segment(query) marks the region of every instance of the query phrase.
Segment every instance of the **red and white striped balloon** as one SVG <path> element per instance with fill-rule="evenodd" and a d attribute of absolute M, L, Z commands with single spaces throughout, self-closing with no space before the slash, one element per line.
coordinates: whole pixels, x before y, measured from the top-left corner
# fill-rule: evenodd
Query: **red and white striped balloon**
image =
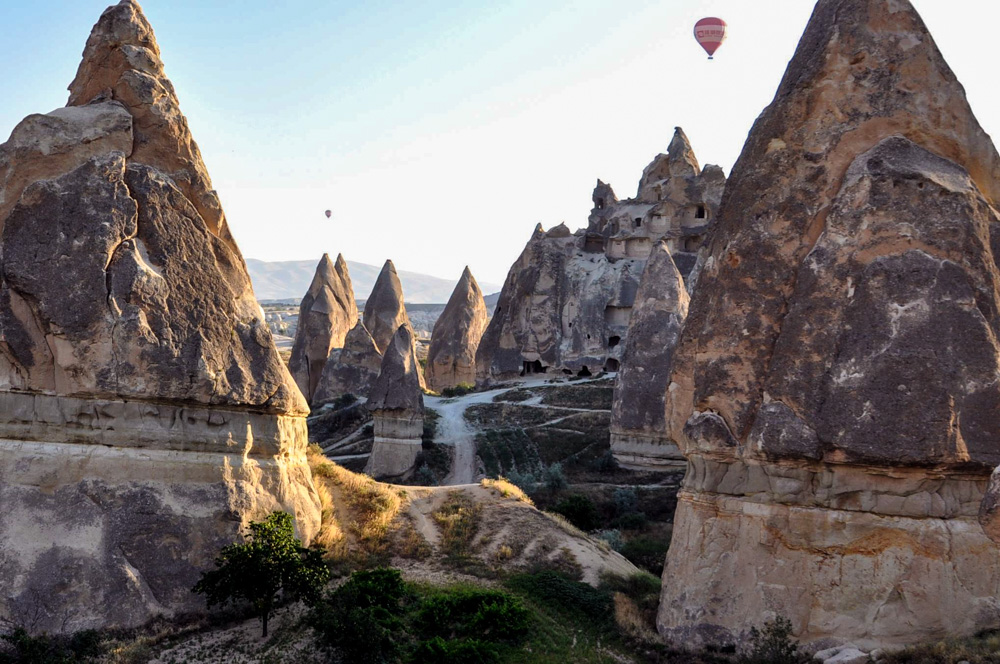
<path fill-rule="evenodd" d="M 695 24 L 694 31 L 694 36 L 699 43 L 709 55 L 709 59 L 713 59 L 713 55 L 726 38 L 727 32 L 727 26 L 726 22 L 719 18 L 713 17 L 707 17 L 700 20 Z"/>

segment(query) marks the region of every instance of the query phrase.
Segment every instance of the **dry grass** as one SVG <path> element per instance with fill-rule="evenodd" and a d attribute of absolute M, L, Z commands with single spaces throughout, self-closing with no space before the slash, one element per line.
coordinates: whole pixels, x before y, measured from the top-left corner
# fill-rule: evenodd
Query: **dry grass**
<path fill-rule="evenodd" d="M 322 504 L 324 518 L 318 542 L 329 542 L 333 558 L 343 558 L 347 552 L 347 544 L 341 523 L 337 520 L 334 507 L 337 495 L 348 508 L 348 529 L 355 538 L 363 556 L 377 556 L 387 553 L 389 537 L 396 519 L 406 502 L 406 491 L 375 481 L 366 475 L 355 473 L 327 460 L 316 446 L 310 446 L 308 456 Z"/>
<path fill-rule="evenodd" d="M 430 557 L 434 550 L 421 533 L 415 527 L 411 520 L 408 517 L 401 528 L 396 541 L 394 549 L 394 553 L 400 557 L 417 560 L 424 560 Z"/>
<path fill-rule="evenodd" d="M 478 530 L 482 507 L 466 494 L 460 491 L 451 491 L 444 503 L 432 515 L 441 532 L 441 539 L 440 548 L 449 557 L 465 557 L 471 553 L 471 545 Z"/>
<path fill-rule="evenodd" d="M 889 664 L 936 664 L 960 662 L 967 662 L 971 664 L 1000 664 L 1000 632 L 988 632 L 977 636 L 961 639 L 957 638 L 919 645 L 888 653 L 880 661 Z"/>
<path fill-rule="evenodd" d="M 483 479 L 480 484 L 485 488 L 495 490 L 504 498 L 511 498 L 529 505 L 534 506 L 533 502 L 522 489 L 501 476 L 496 479 Z"/>

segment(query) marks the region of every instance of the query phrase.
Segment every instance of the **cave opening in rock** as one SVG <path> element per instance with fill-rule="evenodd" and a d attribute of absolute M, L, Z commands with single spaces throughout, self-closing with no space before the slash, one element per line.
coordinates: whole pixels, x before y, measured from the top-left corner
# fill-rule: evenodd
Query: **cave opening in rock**
<path fill-rule="evenodd" d="M 609 372 L 618 372 L 620 368 L 620 363 L 618 359 L 612 358 L 608 358 L 604 366 L 604 371 Z"/>
<path fill-rule="evenodd" d="M 640 218 L 636 218 L 635 217 L 634 222 L 636 228 L 640 228 L 642 225 L 642 219 Z"/>
<path fill-rule="evenodd" d="M 621 340 L 621 336 L 615 335 L 609 337 L 608 342 L 608 348 L 613 348 L 619 345 Z"/>
<path fill-rule="evenodd" d="M 591 373 L 586 365 L 584 365 L 577 374 L 578 377 L 589 377 L 593 375 Z"/>
<path fill-rule="evenodd" d="M 700 219 L 706 219 L 706 207 L 703 205 L 699 205 L 697 208 L 695 218 Z"/>
<path fill-rule="evenodd" d="M 526 375 L 546 373 L 547 367 L 543 366 L 539 359 L 534 361 L 523 361 L 523 368 L 521 374 L 522 376 Z"/>

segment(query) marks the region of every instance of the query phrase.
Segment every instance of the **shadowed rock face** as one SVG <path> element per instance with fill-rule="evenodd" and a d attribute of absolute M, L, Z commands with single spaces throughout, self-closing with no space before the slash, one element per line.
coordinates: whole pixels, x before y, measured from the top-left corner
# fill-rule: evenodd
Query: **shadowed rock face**
<path fill-rule="evenodd" d="M 274 510 L 294 512 L 299 533 L 308 540 L 319 525 L 319 505 L 305 460 L 307 406 L 278 356 L 222 210 L 161 63 L 153 34 L 137 3 L 126 0 L 104 12 L 91 35 L 66 108 L 25 119 L 0 148 L 0 412 L 0 574 L 0 617 L 19 621 L 33 615 L 34 629 L 54 631 L 141 623 L 154 616 L 203 608 L 189 590 L 223 545 L 236 539 L 241 526 Z"/>
<path fill-rule="evenodd" d="M 412 468 L 421 449 L 421 439 L 423 428 L 423 395 L 413 333 L 408 325 L 401 325 L 385 350 L 379 375 L 369 393 L 368 408 L 373 412 L 375 441 L 365 472 L 374 477 L 395 477 L 403 474 Z"/>
<path fill-rule="evenodd" d="M 392 260 L 387 260 L 380 273 L 365 305 L 363 320 L 367 328 L 380 352 L 384 353 L 401 324 L 412 328 L 405 309 L 402 287 Z"/>
<path fill-rule="evenodd" d="M 289 361 L 289 368 L 299 388 L 307 399 L 311 402 L 332 348 L 343 348 L 348 332 L 358 323 L 358 313 L 346 261 L 339 254 L 335 265 L 325 253 L 317 266 L 315 277 L 301 303 L 295 338 Z"/>
<path fill-rule="evenodd" d="M 820 0 L 772 104 L 759 116 L 727 184 L 713 241 L 674 359 L 666 406 L 669 434 L 689 460 L 666 569 L 658 625 L 663 635 L 689 643 L 738 640 L 760 615 L 787 615 L 801 640 L 839 639 L 873 647 L 964 634 L 1000 624 L 1000 556 L 975 522 L 991 468 L 1000 463 L 998 357 L 1000 279 L 994 254 L 999 157 L 919 17 L 906 0 Z"/>
<path fill-rule="evenodd" d="M 382 358 L 372 338 L 362 322 L 358 321 L 354 328 L 348 333 L 342 349 L 332 351 L 329 360 L 325 365 L 321 379 L 314 395 L 313 401 L 316 405 L 332 401 L 345 394 L 352 394 L 358 397 L 367 398 L 372 385 L 380 373 Z"/>
<path fill-rule="evenodd" d="M 655 469 L 683 464 L 683 456 L 667 436 L 664 403 L 666 399 L 673 354 L 687 313 L 689 297 L 666 244 L 661 242 L 654 249 L 643 273 L 630 318 L 622 368 L 618 375 L 615 386 L 611 425 L 611 446 L 617 460 L 624 466 L 639 469 Z"/>
<path fill-rule="evenodd" d="M 488 321 L 488 315 L 482 292 L 468 267 L 466 267 L 442 314 L 434 324 L 426 368 L 426 381 L 430 389 L 439 392 L 446 388 L 475 383 L 475 354 Z"/>

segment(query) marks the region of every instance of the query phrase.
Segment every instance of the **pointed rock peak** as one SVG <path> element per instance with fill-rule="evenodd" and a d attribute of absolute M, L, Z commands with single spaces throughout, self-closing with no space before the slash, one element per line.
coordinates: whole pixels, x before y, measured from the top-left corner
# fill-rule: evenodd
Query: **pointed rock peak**
<path fill-rule="evenodd" d="M 380 351 L 384 352 L 399 326 L 404 325 L 409 327 L 410 323 L 405 308 L 403 290 L 392 260 L 387 260 L 380 273 L 365 306 L 363 320 Z"/>
<path fill-rule="evenodd" d="M 481 290 L 469 267 L 466 266 L 457 284 L 449 301 L 449 306 L 451 301 L 460 298 L 466 301 L 472 295 L 479 293 L 478 297 L 482 298 Z"/>
<path fill-rule="evenodd" d="M 618 202 L 618 199 L 609 183 L 605 183 L 599 178 L 592 195 L 592 199 L 595 210 L 601 210 L 606 208 L 614 203 Z"/>
<path fill-rule="evenodd" d="M 477 284 L 469 266 L 466 265 L 460 278 L 459 284 Z"/>
<path fill-rule="evenodd" d="M 328 254 L 324 253 L 318 264 L 312 281 L 307 293 L 313 297 L 318 297 L 321 291 L 325 288 L 328 290 L 338 288 L 334 285 L 339 281 L 334 265 L 330 259 Z"/>
<path fill-rule="evenodd" d="M 342 254 L 338 254 L 335 264 L 335 268 L 338 273 L 342 275 L 348 275 L 349 273 L 348 267 L 347 263 Z"/>
<path fill-rule="evenodd" d="M 700 168 L 688 138 L 681 127 L 675 127 L 675 131 L 668 148 L 669 169 L 671 176 L 680 177 L 700 174 Z"/>
<path fill-rule="evenodd" d="M 419 366 L 416 356 L 414 335 L 408 325 L 401 325 L 396 331 L 383 355 L 380 373 L 372 388 L 368 404 L 370 410 L 406 410 L 423 412 L 423 397 Z"/>
<path fill-rule="evenodd" d="M 95 101 L 119 101 L 133 118 L 133 143 L 128 162 L 151 167 L 170 178 L 173 184 L 190 200 L 212 233 L 236 252 L 236 245 L 228 229 L 222 207 L 180 107 L 173 85 L 166 77 L 153 31 L 138 3 L 133 0 L 124 0 L 106 10 L 95 25 L 86 44 L 80 66 L 69 88 L 68 106 L 83 106 Z"/>

